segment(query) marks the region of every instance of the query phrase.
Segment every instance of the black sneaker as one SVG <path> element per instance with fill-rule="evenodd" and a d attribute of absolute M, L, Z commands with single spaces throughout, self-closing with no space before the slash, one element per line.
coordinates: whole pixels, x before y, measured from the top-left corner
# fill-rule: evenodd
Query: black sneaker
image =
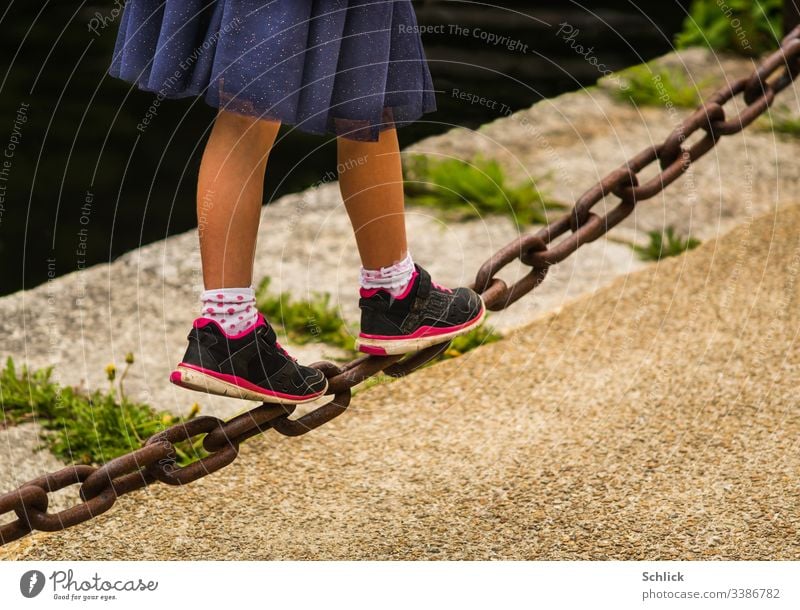
<path fill-rule="evenodd" d="M 393 297 L 384 289 L 361 289 L 360 307 L 362 312 L 361 321 L 361 331 L 356 342 L 357 348 L 362 352 L 375 355 L 396 355 L 415 351 L 450 340 L 479 326 L 484 319 L 486 311 L 481 297 L 470 289 L 463 287 L 452 290 L 432 282 L 429 274 L 420 265 L 415 265 L 416 270 L 405 292 L 397 297 Z"/>
<path fill-rule="evenodd" d="M 253 329 L 234 336 L 227 335 L 215 321 L 202 317 L 195 320 L 188 336 L 189 345 L 182 361 L 170 375 L 171 382 L 182 387 L 213 394 L 272 403 L 295 404 L 311 401 L 324 394 L 327 388 L 327 380 L 320 370 L 298 364 L 277 342 L 275 332 L 260 313 Z"/>

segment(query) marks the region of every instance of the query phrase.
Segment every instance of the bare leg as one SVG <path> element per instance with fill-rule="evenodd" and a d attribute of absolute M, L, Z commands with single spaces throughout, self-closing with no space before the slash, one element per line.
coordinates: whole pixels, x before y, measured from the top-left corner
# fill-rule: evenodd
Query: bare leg
<path fill-rule="evenodd" d="M 407 254 L 402 168 L 396 129 L 382 130 L 378 142 L 366 142 L 350 140 L 343 138 L 338 138 L 339 181 L 342 197 L 354 231 L 363 267 L 367 269 L 378 269 L 401 261 Z"/>
<path fill-rule="evenodd" d="M 261 120 L 220 110 L 204 151 L 199 173 L 197 195 L 197 209 L 201 255 L 205 289 L 251 286 L 256 241 L 262 202 L 264 174 L 269 153 L 281 123 Z"/>

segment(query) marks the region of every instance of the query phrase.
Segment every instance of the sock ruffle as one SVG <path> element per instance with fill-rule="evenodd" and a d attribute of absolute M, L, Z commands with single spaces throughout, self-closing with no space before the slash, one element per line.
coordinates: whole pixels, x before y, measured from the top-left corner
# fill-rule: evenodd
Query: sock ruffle
<path fill-rule="evenodd" d="M 382 288 L 388 291 L 395 291 L 404 289 L 411 279 L 415 270 L 414 262 L 409 251 L 403 260 L 390 266 L 381 268 L 376 270 L 369 270 L 362 267 L 360 273 L 360 286 L 367 289 L 373 289 Z"/>

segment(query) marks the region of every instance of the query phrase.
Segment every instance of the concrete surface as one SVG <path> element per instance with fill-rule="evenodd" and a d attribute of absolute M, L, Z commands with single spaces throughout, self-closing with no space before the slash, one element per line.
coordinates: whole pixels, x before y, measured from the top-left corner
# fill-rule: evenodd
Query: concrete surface
<path fill-rule="evenodd" d="M 56 534 L 39 533 L 1 549 L 0 557 L 7 559 L 704 559 L 797 560 L 800 556 L 800 412 L 798 331 L 800 327 L 800 205 L 771 211 L 690 253 L 624 277 L 511 335 L 506 340 L 358 395 L 350 411 L 323 428 L 296 440 L 269 434 L 244 445 L 240 459 L 224 470 L 180 490 L 158 485 L 120 500 L 111 512 L 83 526 Z"/>

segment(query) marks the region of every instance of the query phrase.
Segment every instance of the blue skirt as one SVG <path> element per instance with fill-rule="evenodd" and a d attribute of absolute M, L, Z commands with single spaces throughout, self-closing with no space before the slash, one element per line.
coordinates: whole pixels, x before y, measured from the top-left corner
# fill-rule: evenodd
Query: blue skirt
<path fill-rule="evenodd" d="M 166 99 L 202 95 L 211 106 L 241 114 L 283 122 L 307 133 L 333 134 L 359 140 L 376 140 L 381 129 L 403 126 L 436 109 L 434 90 L 410 0 L 127 0 L 109 73 Z"/>

